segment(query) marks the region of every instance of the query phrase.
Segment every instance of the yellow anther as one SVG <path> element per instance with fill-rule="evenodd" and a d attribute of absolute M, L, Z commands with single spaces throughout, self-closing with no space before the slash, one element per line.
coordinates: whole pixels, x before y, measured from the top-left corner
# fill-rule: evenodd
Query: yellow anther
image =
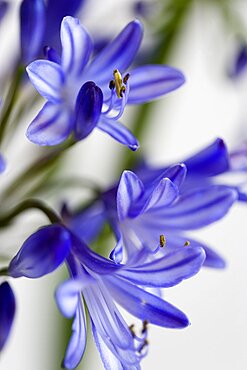
<path fill-rule="evenodd" d="M 166 239 L 164 235 L 162 235 L 164 234 L 160 235 L 160 247 L 165 247 L 166 243 Z"/>
<path fill-rule="evenodd" d="M 119 71 L 117 70 L 118 69 L 114 70 L 113 74 L 115 82 L 116 91 L 118 98 L 121 98 L 122 96 L 122 88 L 123 84 L 122 77 Z"/>
<path fill-rule="evenodd" d="M 187 240 L 184 244 L 185 247 L 190 245 L 190 242 L 188 241 Z"/>

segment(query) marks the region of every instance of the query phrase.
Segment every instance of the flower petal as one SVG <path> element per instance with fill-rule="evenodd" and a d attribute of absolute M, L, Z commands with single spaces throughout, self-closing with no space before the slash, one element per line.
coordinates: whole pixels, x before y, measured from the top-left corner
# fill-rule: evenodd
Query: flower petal
<path fill-rule="evenodd" d="M 5 159 L 1 153 L 0 154 L 0 174 L 4 172 L 6 168 L 7 164 L 6 166 L 6 162 Z"/>
<path fill-rule="evenodd" d="M 105 280 L 115 300 L 129 312 L 135 316 L 143 320 L 148 320 L 149 322 L 159 326 L 170 328 L 183 328 L 189 325 L 189 322 L 185 314 L 172 305 L 160 298 L 149 293 L 133 284 L 130 283 L 125 280 L 115 277 L 105 276 Z"/>
<path fill-rule="evenodd" d="M 130 210 L 134 203 L 138 201 L 144 193 L 144 189 L 143 185 L 141 181 L 133 172 L 129 171 L 124 171 L 120 179 L 120 180 L 117 192 L 117 208 L 119 220 L 122 221 L 128 216 Z"/>
<path fill-rule="evenodd" d="M 128 100 L 128 104 L 139 104 L 147 102 L 170 92 L 176 89 L 182 85 L 185 81 L 184 75 L 178 70 L 174 68 L 166 66 L 158 65 L 148 65 L 146 66 L 138 67 L 130 72 L 129 85 L 130 83 L 130 90 Z"/>
<path fill-rule="evenodd" d="M 31 123 L 28 128 L 26 134 L 27 138 L 32 142 L 41 146 L 51 146 L 56 145 L 64 141 L 68 137 L 71 132 L 73 124 L 73 118 L 72 113 L 61 104 L 54 104 L 47 102 L 43 107 L 38 114 Z"/>
<path fill-rule="evenodd" d="M 183 280 L 195 275 L 200 269 L 205 259 L 205 253 L 202 248 L 182 247 L 179 250 L 169 253 L 163 257 L 148 263 L 137 266 L 133 268 L 129 268 L 127 266 L 117 272 L 118 275 L 130 280 L 135 284 L 153 287 L 170 287 L 179 283 Z"/>
<path fill-rule="evenodd" d="M 33 234 L 26 240 L 17 254 L 11 261 L 8 270 L 9 275 L 16 278 L 23 276 L 31 278 L 37 278 L 47 274 L 53 271 L 61 265 L 70 251 L 71 241 L 69 232 L 61 226 L 57 224 L 46 226 L 41 228 Z"/>
<path fill-rule="evenodd" d="M 3 282 L 0 286 L 0 351 L 2 350 L 9 336 L 13 322 L 15 314 L 15 307 L 16 309 L 15 298 L 13 292 L 10 286 L 7 282 Z"/>
<path fill-rule="evenodd" d="M 87 71 L 87 75 L 98 84 L 107 83 L 112 79 L 113 70 L 117 69 L 121 72 L 124 72 L 129 66 L 132 62 L 139 48 L 142 39 L 143 31 L 141 23 L 137 20 L 136 20 L 129 23 L 116 38 L 101 51 L 92 62 L 89 67 Z"/>
<path fill-rule="evenodd" d="M 49 101 L 55 103 L 59 102 L 61 99 L 61 90 L 64 83 L 65 78 L 61 66 L 56 63 L 50 61 L 44 60 L 36 60 L 27 66 L 26 70 L 31 81 L 34 86 L 39 93 L 45 98 Z"/>
<path fill-rule="evenodd" d="M 84 306 L 82 302 L 80 295 L 78 298 L 78 303 L 72 327 L 72 334 L 69 341 L 63 361 L 62 366 L 67 369 L 75 369 L 81 360 L 83 356 L 86 346 L 86 340 L 87 336 L 86 325 Z"/>
<path fill-rule="evenodd" d="M 155 222 L 150 218 L 152 217 L 146 218 L 145 222 L 150 226 L 147 227 L 156 229 L 162 225 L 163 229 L 167 228 L 170 229 L 182 229 L 180 230 L 196 229 L 210 224 L 222 218 L 226 214 L 237 199 L 238 195 L 237 192 L 228 187 L 213 185 L 205 188 L 198 188 L 195 190 L 188 192 L 182 194 L 177 203 L 169 207 L 162 209 L 160 207 L 157 213 L 155 209 L 152 213 L 152 216 L 156 215 Z"/>
<path fill-rule="evenodd" d="M 222 139 L 218 138 L 211 144 L 194 155 L 184 161 L 186 165 L 190 175 L 192 174 L 196 176 L 204 175 L 209 176 L 214 176 L 222 173 L 229 170 L 230 166 L 229 161 L 229 156 L 226 145 Z"/>
<path fill-rule="evenodd" d="M 141 212 L 143 213 L 148 211 L 148 210 L 152 209 L 152 210 L 167 206 L 174 202 L 174 201 L 178 196 L 178 189 L 169 178 L 165 178 L 161 180 L 157 186 L 152 192 L 148 198 Z"/>
<path fill-rule="evenodd" d="M 112 119 L 109 119 L 101 117 L 100 121 L 98 123 L 97 127 L 111 136 L 116 140 L 122 144 L 127 146 L 132 150 L 134 151 L 138 149 L 139 145 L 138 141 L 137 140 L 131 132 L 124 126 L 119 122 Z"/>
<path fill-rule="evenodd" d="M 166 233 L 167 245 L 169 249 L 174 250 L 174 248 L 181 248 L 188 240 L 191 247 L 194 248 L 200 247 L 204 249 L 206 256 L 205 260 L 203 264 L 203 265 L 207 267 L 220 269 L 225 268 L 226 264 L 223 258 L 215 251 L 212 248 L 197 240 L 193 239 L 189 236 L 179 234 L 170 232 Z"/>
<path fill-rule="evenodd" d="M 29 62 L 37 57 L 40 51 L 44 35 L 45 27 L 45 4 L 43 0 L 23 0 L 21 4 L 20 11 L 21 41 L 21 45 L 22 59 L 25 63 L 29 63 Z"/>
<path fill-rule="evenodd" d="M 103 103 L 103 94 L 101 90 L 94 82 L 88 81 L 81 88 L 78 94 L 76 103 L 75 112 L 75 136 L 78 141 L 84 138 L 89 135 L 96 126 L 99 120 Z"/>
<path fill-rule="evenodd" d="M 62 54 L 61 63 L 64 70 L 66 74 L 71 75 L 75 77 L 80 75 L 88 61 L 92 51 L 93 47 L 91 39 L 87 31 L 83 28 L 78 19 L 74 18 L 70 16 L 66 16 L 63 20 L 61 26 L 61 32 Z"/>

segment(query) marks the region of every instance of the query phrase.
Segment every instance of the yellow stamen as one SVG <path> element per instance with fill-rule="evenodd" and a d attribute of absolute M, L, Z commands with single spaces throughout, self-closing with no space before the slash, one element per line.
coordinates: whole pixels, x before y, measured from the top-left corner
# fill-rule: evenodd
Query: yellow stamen
<path fill-rule="evenodd" d="M 160 247 L 165 247 L 166 243 L 166 239 L 164 235 L 162 235 L 164 234 L 160 235 Z"/>
<path fill-rule="evenodd" d="M 118 98 L 121 98 L 122 96 L 122 88 L 123 84 L 122 77 L 119 71 L 117 70 L 118 69 L 114 70 L 113 74 L 115 82 L 116 91 Z"/>
<path fill-rule="evenodd" d="M 190 242 L 188 241 L 187 240 L 184 244 L 185 247 L 190 245 Z"/>

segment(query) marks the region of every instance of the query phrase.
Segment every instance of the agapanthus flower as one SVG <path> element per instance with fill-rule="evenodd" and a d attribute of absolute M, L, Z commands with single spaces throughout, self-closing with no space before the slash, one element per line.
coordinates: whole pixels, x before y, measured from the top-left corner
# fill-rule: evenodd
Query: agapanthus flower
<path fill-rule="evenodd" d="M 106 369 L 140 369 L 140 362 L 147 351 L 147 322 L 167 328 L 184 328 L 190 323 L 184 313 L 164 300 L 145 289 L 152 287 L 170 287 L 192 276 L 198 272 L 204 260 L 205 256 L 204 249 L 187 247 L 168 252 L 159 256 L 152 262 L 147 260 L 147 251 L 144 247 L 138 257 L 124 264 L 118 264 L 95 253 L 67 227 L 61 224 L 53 224 L 42 228 L 29 237 L 20 250 L 10 263 L 8 270 L 8 274 L 13 277 L 25 276 L 31 278 L 36 278 L 52 271 L 61 264 L 61 262 L 65 257 L 71 279 L 63 283 L 57 290 L 56 299 L 59 307 L 63 315 L 69 318 L 73 317 L 72 335 L 68 345 L 62 367 L 73 369 L 78 365 L 84 352 L 86 343 L 86 324 L 84 302 L 86 303 L 90 318 L 94 337 Z M 143 321 L 143 328 L 141 336 L 136 334 L 133 327 L 129 328 L 116 306 L 115 302 Z"/>
<path fill-rule="evenodd" d="M 49 60 L 36 60 L 27 67 L 27 72 L 32 83 L 37 90 L 47 101 L 41 110 L 28 128 L 27 133 L 29 140 L 39 145 L 55 145 L 61 143 L 72 133 L 76 141 L 83 139 L 92 132 L 95 127 L 107 133 L 121 143 L 135 151 L 138 147 L 138 142 L 131 132 L 118 121 L 122 115 L 126 104 L 140 104 L 152 100 L 177 88 L 184 83 L 183 73 L 174 68 L 161 65 L 148 65 L 128 70 L 139 48 L 143 33 L 142 26 L 138 20 L 129 23 L 118 36 L 105 47 L 95 58 L 91 59 L 93 48 L 93 43 L 87 31 L 83 28 L 78 19 L 66 16 L 61 23 L 61 37 L 62 51 L 61 56 L 52 48 L 47 48 L 47 56 Z"/>
<path fill-rule="evenodd" d="M 118 244 L 111 254 L 111 258 L 117 263 L 121 262 L 125 250 L 130 258 L 145 245 L 150 251 L 152 260 L 152 253 L 159 244 L 160 235 L 164 235 L 167 249 L 173 249 L 189 243 L 192 247 L 197 246 L 203 247 L 206 253 L 205 267 L 221 268 L 225 266 L 223 258 L 205 243 L 199 241 L 191 237 L 188 232 L 199 229 L 211 224 L 224 217 L 239 196 L 237 188 L 229 186 L 214 184 L 210 176 L 225 168 L 224 156 L 214 156 L 216 150 L 214 146 L 205 151 L 208 155 L 201 153 L 197 155 L 198 162 L 204 163 L 206 167 L 202 166 L 201 171 L 197 170 L 197 161 L 188 161 L 188 169 L 192 168 L 194 162 L 195 178 L 191 173 L 187 176 L 187 168 L 184 163 L 161 169 L 153 169 L 146 166 L 136 174 L 130 171 L 125 171 L 122 175 L 118 186 L 114 186 L 103 193 L 100 199 L 87 209 L 76 214 L 68 211 L 66 217 L 70 226 L 78 236 L 86 234 L 89 241 L 93 240 L 105 222 L 109 222 L 118 240 Z M 86 222 L 87 215 L 90 215 L 90 233 L 87 233 L 88 224 Z M 207 160 L 211 155 L 212 163 Z M 212 160 L 218 158 L 218 163 Z"/>

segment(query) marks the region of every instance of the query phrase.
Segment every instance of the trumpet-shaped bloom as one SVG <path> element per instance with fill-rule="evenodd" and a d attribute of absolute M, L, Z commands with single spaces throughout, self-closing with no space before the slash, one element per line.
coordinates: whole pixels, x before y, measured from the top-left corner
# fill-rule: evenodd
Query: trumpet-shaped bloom
<path fill-rule="evenodd" d="M 24 276 L 35 278 L 50 272 L 61 263 L 61 253 L 59 249 L 70 240 L 69 255 L 66 251 L 66 261 L 71 278 L 59 287 L 56 294 L 57 303 L 63 315 L 69 318 L 73 317 L 72 335 L 68 345 L 63 363 L 64 368 L 73 369 L 78 365 L 84 352 L 86 343 L 86 324 L 84 306 L 85 301 L 90 317 L 95 341 L 106 369 L 140 369 L 140 362 L 147 350 L 147 322 L 167 328 L 182 328 L 187 326 L 189 322 L 184 313 L 169 303 L 157 296 L 148 292 L 146 288 L 170 287 L 192 276 L 198 272 L 205 258 L 205 254 L 202 248 L 183 248 L 164 254 L 152 261 L 148 260 L 150 252 L 144 247 L 137 258 L 124 264 L 118 264 L 101 256 L 90 250 L 84 242 L 64 226 L 56 224 L 44 227 L 29 237 L 17 255 L 10 263 L 9 274 L 15 277 Z M 117 307 L 115 302 L 143 321 L 142 335 L 138 336 L 133 329 L 128 327 Z"/>
<path fill-rule="evenodd" d="M 3 282 L 0 286 L 0 351 L 2 350 L 9 336 L 14 318 L 15 312 L 15 298 L 12 290 L 10 286 L 7 282 Z"/>
<path fill-rule="evenodd" d="M 138 142 L 131 132 L 118 121 L 122 115 L 126 104 L 142 104 L 174 90 L 184 83 L 184 78 L 181 72 L 171 67 L 159 65 L 149 65 L 128 70 L 139 48 L 143 34 L 142 27 L 139 21 L 130 22 L 117 37 L 104 48 L 95 58 L 91 59 L 93 44 L 90 36 L 77 19 L 70 17 L 64 17 L 61 26 L 61 39 L 62 49 L 61 56 L 53 49 L 47 49 L 47 55 L 50 60 L 36 60 L 27 67 L 27 72 L 32 83 L 36 89 L 47 101 L 41 110 L 28 128 L 27 133 L 29 140 L 39 145 L 55 145 L 64 141 L 72 133 L 77 141 L 88 136 L 96 127 L 111 136 L 119 142 L 134 150 L 138 149 Z"/>

